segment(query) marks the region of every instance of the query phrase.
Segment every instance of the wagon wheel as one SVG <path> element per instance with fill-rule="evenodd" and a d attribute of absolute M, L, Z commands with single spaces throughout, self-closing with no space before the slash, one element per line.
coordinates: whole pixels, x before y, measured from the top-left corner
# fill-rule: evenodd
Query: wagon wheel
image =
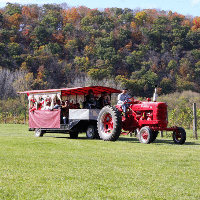
<path fill-rule="evenodd" d="M 184 129 L 180 127 L 177 127 L 177 129 L 173 131 L 173 140 L 175 144 L 184 144 L 186 139 L 186 133 Z"/>
<path fill-rule="evenodd" d="M 139 141 L 142 143 L 150 144 L 153 140 L 154 137 L 153 136 L 152 130 L 151 129 L 147 127 L 143 127 L 143 129 L 142 127 L 139 133 Z"/>
<path fill-rule="evenodd" d="M 89 139 L 94 139 L 98 138 L 98 136 L 97 125 L 96 127 L 93 123 L 91 126 L 90 124 L 87 128 L 86 133 L 86 137 Z"/>
<path fill-rule="evenodd" d="M 70 139 L 77 139 L 78 137 L 79 132 L 78 131 L 74 131 L 69 133 L 70 135 Z"/>
<path fill-rule="evenodd" d="M 43 137 L 43 136 L 45 132 L 46 131 L 39 129 L 41 128 L 37 128 L 36 130 L 35 128 L 35 137 Z"/>
<path fill-rule="evenodd" d="M 120 113 L 116 107 L 106 106 L 100 111 L 98 118 L 97 125 L 98 127 L 98 131 L 100 138 L 106 141 L 115 141 L 119 138 L 121 131 L 121 117 Z"/>

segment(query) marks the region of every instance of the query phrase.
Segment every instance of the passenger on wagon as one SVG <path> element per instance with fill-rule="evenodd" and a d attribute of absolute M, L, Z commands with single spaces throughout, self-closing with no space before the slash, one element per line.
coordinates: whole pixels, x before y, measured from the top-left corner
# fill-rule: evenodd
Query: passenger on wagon
<path fill-rule="evenodd" d="M 30 108 L 30 112 L 34 111 L 33 112 L 35 111 L 33 110 L 37 110 L 37 102 L 36 102 L 33 100 L 32 100 Z"/>
<path fill-rule="evenodd" d="M 88 95 L 86 97 L 86 105 L 85 106 L 87 109 L 96 108 L 96 101 L 94 95 L 93 90 L 90 89 L 88 92 Z"/>
<path fill-rule="evenodd" d="M 50 99 L 47 99 L 46 104 L 45 110 L 46 108 L 46 110 L 51 109 L 51 104 Z"/>
<path fill-rule="evenodd" d="M 62 108 L 62 115 L 64 124 L 67 124 L 69 115 L 69 111 L 70 105 L 68 99 L 67 101 L 66 99 L 65 104 Z"/>
<path fill-rule="evenodd" d="M 63 106 L 60 105 L 60 101 L 58 100 L 56 100 L 56 104 L 54 105 L 53 109 L 59 109 Z"/>
<path fill-rule="evenodd" d="M 110 105 L 110 101 L 108 97 L 107 92 L 103 92 L 101 97 L 99 98 L 100 108 L 104 107 L 105 106 Z"/>

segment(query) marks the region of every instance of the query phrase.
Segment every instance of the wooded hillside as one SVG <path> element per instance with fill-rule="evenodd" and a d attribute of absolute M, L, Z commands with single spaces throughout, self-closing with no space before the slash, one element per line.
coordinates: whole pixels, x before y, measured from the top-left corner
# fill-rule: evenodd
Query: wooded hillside
<path fill-rule="evenodd" d="M 106 80 L 108 85 L 112 83 L 119 88 L 124 85 L 128 88 L 130 92 L 136 96 L 147 96 L 152 95 L 155 83 L 158 85 L 162 94 L 168 94 L 176 91 L 181 92 L 185 90 L 189 90 L 199 92 L 200 86 L 200 17 L 186 16 L 166 11 L 161 11 L 153 9 L 140 10 L 136 10 L 116 8 L 106 8 L 105 10 L 91 9 L 83 6 L 70 8 L 65 4 L 58 5 L 54 4 L 45 4 L 41 6 L 35 5 L 24 5 L 7 3 L 6 7 L 0 9 L 0 99 L 4 99 L 15 96 L 17 90 L 58 88 L 81 84 L 88 84 L 88 80 L 96 82 Z"/>

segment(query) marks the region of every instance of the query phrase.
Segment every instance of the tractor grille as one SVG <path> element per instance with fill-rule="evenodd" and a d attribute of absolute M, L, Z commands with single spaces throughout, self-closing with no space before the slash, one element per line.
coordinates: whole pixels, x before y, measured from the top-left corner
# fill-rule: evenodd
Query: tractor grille
<path fill-rule="evenodd" d="M 157 110 L 157 120 L 162 120 L 167 121 L 167 114 L 168 116 L 167 111 L 167 104 L 163 103 L 161 104 L 159 104 Z"/>

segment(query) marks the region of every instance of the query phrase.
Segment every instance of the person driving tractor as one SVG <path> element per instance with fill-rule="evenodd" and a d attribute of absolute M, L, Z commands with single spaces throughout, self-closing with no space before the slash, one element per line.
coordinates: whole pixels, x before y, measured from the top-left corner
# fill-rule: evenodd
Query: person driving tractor
<path fill-rule="evenodd" d="M 125 117 L 127 117 L 126 110 L 128 107 L 130 105 L 125 102 L 130 102 L 130 97 L 127 93 L 127 89 L 125 88 L 121 91 L 123 92 L 119 94 L 118 97 L 118 103 L 116 104 L 121 105 L 123 111 L 125 115 Z"/>

